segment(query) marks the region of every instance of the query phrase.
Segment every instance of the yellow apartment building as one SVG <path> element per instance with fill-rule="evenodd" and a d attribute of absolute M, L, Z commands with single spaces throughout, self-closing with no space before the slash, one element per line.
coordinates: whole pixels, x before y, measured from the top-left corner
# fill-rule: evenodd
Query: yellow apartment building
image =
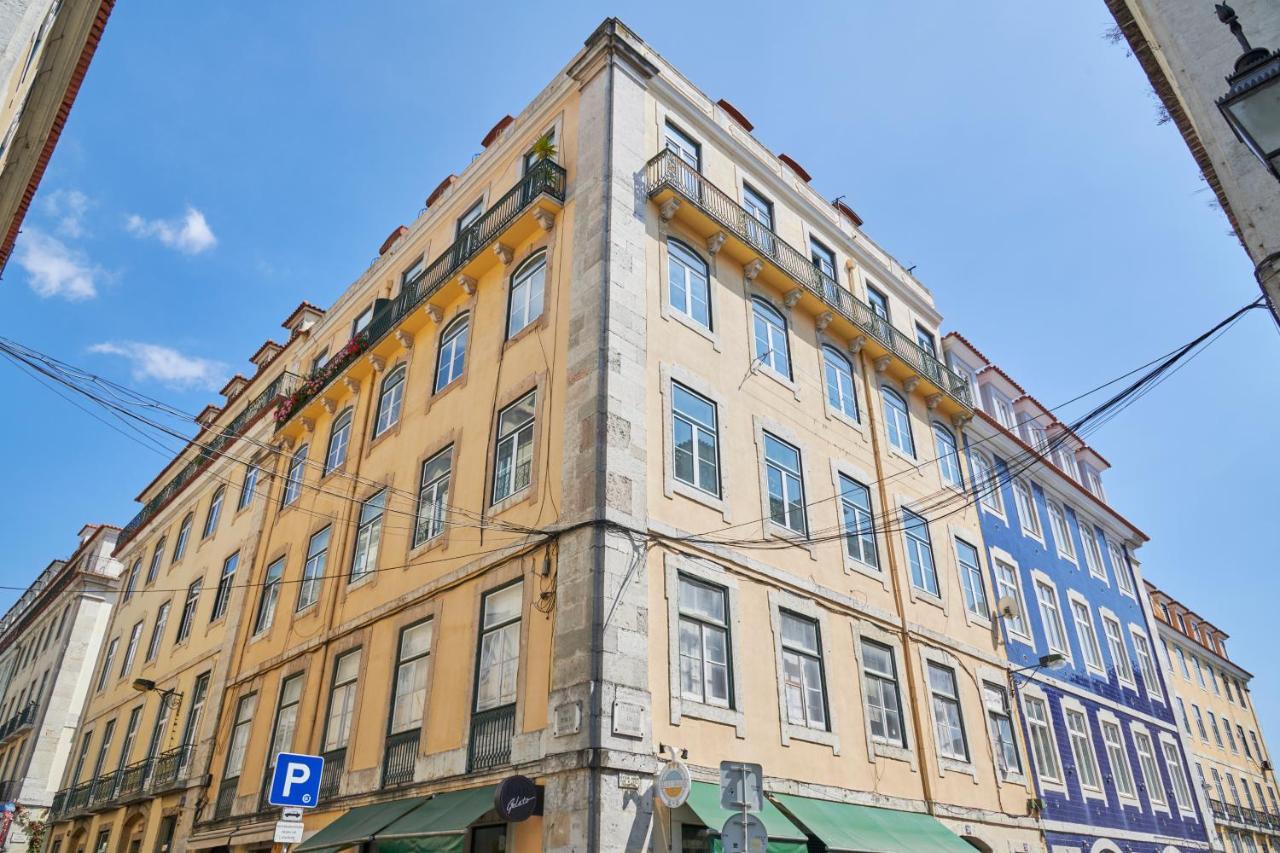
<path fill-rule="evenodd" d="M 1229 657 L 1226 645 L 1228 634 L 1149 582 L 1144 585 L 1151 602 L 1169 676 L 1167 680 L 1179 703 L 1187 742 L 1193 752 L 1197 777 L 1207 796 L 1219 834 L 1217 847 L 1233 853 L 1250 853 L 1280 850 L 1280 806 L 1274 769 L 1249 690 L 1252 675 Z"/>
<path fill-rule="evenodd" d="M 707 850 L 721 846 L 717 775 L 722 759 L 761 763 L 769 798 L 763 815 L 772 850 L 856 849 L 875 840 L 893 850 L 1043 851 L 972 495 L 959 452 L 972 408 L 969 384 L 938 361 L 940 315 L 928 290 L 863 232 L 857 214 L 818 195 L 796 159 L 764 148 L 739 110 L 704 94 L 622 23 L 608 18 L 529 106 L 488 132 L 481 155 L 430 193 L 425 213 L 391 233 L 371 267 L 327 310 L 304 303 L 284 323 L 290 334 L 237 399 L 273 393 L 274 417 L 260 419 L 127 534 L 122 560 L 146 566 L 162 534 L 170 545 L 187 511 L 199 520 L 225 480 L 228 508 L 248 456 L 260 465 L 258 497 L 246 513 L 225 521 L 203 557 L 178 562 L 156 587 L 177 590 L 201 576 L 209 589 L 228 554 L 240 554 L 223 621 L 210 625 L 207 593 L 195 622 L 206 635 L 164 655 L 162 665 L 119 675 L 119 654 L 90 710 L 79 771 L 69 776 L 52 842 L 61 850 L 266 850 L 279 814 L 263 796 L 278 752 L 323 754 L 321 794 L 293 851 Z M 118 751 L 134 707 L 153 721 L 166 688 L 183 694 L 185 712 L 166 722 L 155 755 L 190 748 L 192 772 L 126 803 L 116 783 L 104 809 L 96 809 L 99 781 L 153 753 Z M 694 781 L 687 801 L 671 810 L 655 801 L 652 774 L 672 755 L 685 759 Z M 114 620 L 123 649 L 150 593 L 139 579 Z M 188 724 L 194 679 L 210 673 L 205 712 Z M 218 415 L 193 448 L 234 433 Z M 535 792 L 533 808 L 514 808 L 509 792 Z M 140 675 L 156 684 L 141 696 L 130 685 Z"/>
<path fill-rule="evenodd" d="M 231 642 L 244 609 L 244 579 L 254 562 L 266 501 L 262 496 L 270 474 L 271 409 L 288 379 L 275 361 L 280 345 L 268 342 L 253 356 L 257 371 L 251 379 L 236 375 L 224 388 L 225 406 L 207 408 L 199 415 L 200 431 L 188 447 L 138 496 L 144 507 L 119 535 L 115 554 L 124 568 L 115 609 L 97 661 L 61 790 L 53 799 L 48 850 L 73 852 L 164 850 L 188 836 L 204 792 L 220 698 L 225 687 Z"/>

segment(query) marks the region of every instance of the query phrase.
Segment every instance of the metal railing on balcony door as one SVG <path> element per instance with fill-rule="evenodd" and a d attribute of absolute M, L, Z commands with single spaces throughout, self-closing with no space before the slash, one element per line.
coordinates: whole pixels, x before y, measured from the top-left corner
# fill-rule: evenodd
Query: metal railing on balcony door
<path fill-rule="evenodd" d="M 382 778 L 383 786 L 406 783 L 413 780 L 416 766 L 416 758 L 420 742 L 420 728 L 415 728 L 404 732 L 388 735 L 386 740 Z"/>
<path fill-rule="evenodd" d="M 470 770 L 481 770 L 511 763 L 511 746 L 515 728 L 515 714 L 516 706 L 513 704 L 473 714 L 468 751 L 468 765 Z"/>
<path fill-rule="evenodd" d="M 346 748 L 328 751 L 322 754 L 324 761 L 321 784 L 318 793 L 318 800 L 323 801 L 331 799 L 338 795 L 342 777 L 345 771 Z"/>
<path fill-rule="evenodd" d="M 224 778 L 220 783 L 215 803 L 214 820 L 229 817 L 233 808 L 237 795 L 239 776 Z"/>
<path fill-rule="evenodd" d="M 669 187 L 758 252 L 762 260 L 768 261 L 832 309 L 872 336 L 921 375 L 968 407 L 973 407 L 968 382 L 883 318 L 824 272 L 811 259 L 784 240 L 672 151 L 665 150 L 647 162 L 645 176 L 647 194 L 651 196 Z"/>

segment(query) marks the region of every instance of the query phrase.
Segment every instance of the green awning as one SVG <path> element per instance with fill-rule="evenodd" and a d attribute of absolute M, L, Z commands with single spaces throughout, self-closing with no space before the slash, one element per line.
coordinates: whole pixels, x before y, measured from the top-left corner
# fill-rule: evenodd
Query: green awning
<path fill-rule="evenodd" d="M 377 850 L 381 853 L 462 853 L 465 847 L 466 831 L 470 825 L 494 807 L 495 785 L 438 794 L 426 800 L 417 808 L 404 814 L 376 834 Z"/>
<path fill-rule="evenodd" d="M 855 853 L 916 853 L 927 850 L 931 853 L 972 853 L 974 849 L 930 815 L 787 795 L 773 795 L 773 799 L 799 824 L 823 842 L 828 850 Z"/>
<path fill-rule="evenodd" d="M 319 851 L 338 850 L 357 845 L 372 839 L 376 833 L 428 800 L 424 797 L 412 797 L 403 799 L 366 805 L 352 809 L 294 848 L 294 853 L 319 853 Z"/>
<path fill-rule="evenodd" d="M 797 827 L 770 801 L 766 798 L 763 810 L 756 815 L 763 821 L 769 836 L 768 853 L 804 853 L 807 844 L 804 832 Z M 702 782 L 692 782 L 687 804 L 709 829 L 718 834 L 726 820 L 735 813 L 722 808 L 720 801 L 720 787 L 714 784 Z M 724 849 L 717 836 L 712 843 L 712 851 L 718 851 Z"/>

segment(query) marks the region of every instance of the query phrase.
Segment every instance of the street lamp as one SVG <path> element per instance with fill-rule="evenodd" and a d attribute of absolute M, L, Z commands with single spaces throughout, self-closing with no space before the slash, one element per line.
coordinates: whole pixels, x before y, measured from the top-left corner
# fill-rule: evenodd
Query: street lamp
<path fill-rule="evenodd" d="M 1217 100 L 1218 107 L 1240 141 L 1256 155 L 1274 176 L 1280 179 L 1280 51 L 1251 47 L 1234 10 L 1223 2 L 1214 6 L 1219 20 L 1228 27 L 1244 51 L 1235 63 L 1233 72 L 1226 78 L 1230 88 L 1226 94 Z"/>

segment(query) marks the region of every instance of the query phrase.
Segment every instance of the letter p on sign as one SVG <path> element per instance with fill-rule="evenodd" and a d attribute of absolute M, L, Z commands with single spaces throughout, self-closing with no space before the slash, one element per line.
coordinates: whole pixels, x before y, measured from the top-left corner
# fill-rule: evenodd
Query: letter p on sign
<path fill-rule="evenodd" d="M 323 773 L 323 757 L 282 752 L 277 755 L 267 802 L 275 806 L 289 807 L 314 808 L 317 804 L 320 785 Z"/>

